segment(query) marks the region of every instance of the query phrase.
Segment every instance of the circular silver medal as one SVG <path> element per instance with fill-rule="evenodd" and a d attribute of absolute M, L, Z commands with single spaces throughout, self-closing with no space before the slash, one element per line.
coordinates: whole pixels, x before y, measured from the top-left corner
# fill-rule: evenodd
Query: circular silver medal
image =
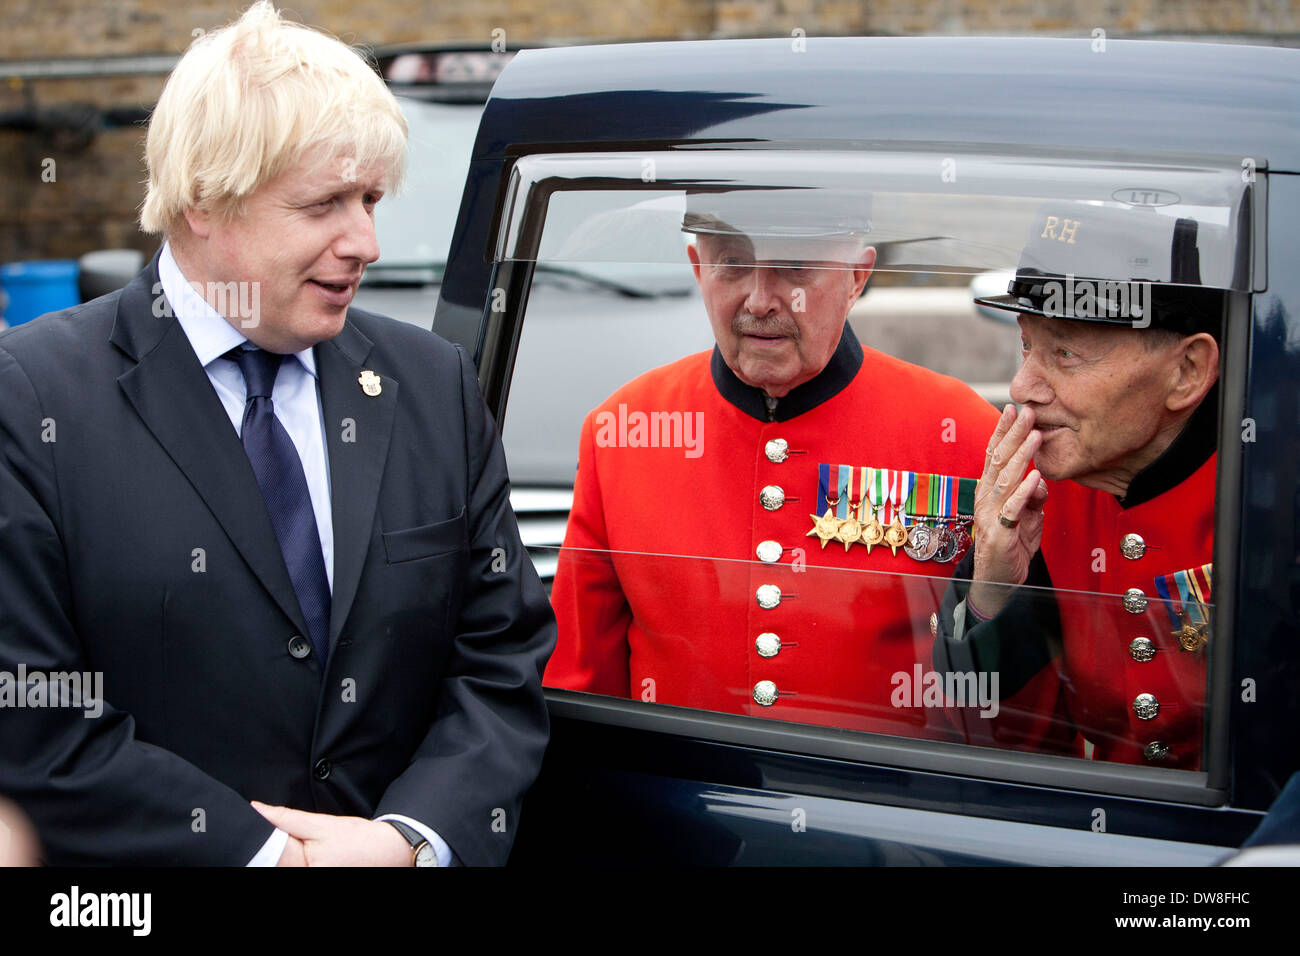
<path fill-rule="evenodd" d="M 908 540 L 904 547 L 905 552 L 916 561 L 929 561 L 937 551 L 940 543 L 939 539 L 933 528 L 923 524 L 915 524 L 909 529 Z"/>
<path fill-rule="evenodd" d="M 920 555 L 928 544 L 930 537 L 930 530 L 927 526 L 920 524 L 914 524 L 907 531 L 907 536 L 903 548 L 906 554 L 915 560 L 923 560 Z"/>
<path fill-rule="evenodd" d="M 950 528 L 946 526 L 940 526 L 937 530 L 937 535 L 939 539 L 939 546 L 933 558 L 936 562 L 945 563 L 951 562 L 957 554 L 959 542 L 958 535 Z"/>
<path fill-rule="evenodd" d="M 942 541 L 937 528 L 930 528 L 930 532 L 929 541 L 921 553 L 921 560 L 933 560 L 937 554 Z"/>

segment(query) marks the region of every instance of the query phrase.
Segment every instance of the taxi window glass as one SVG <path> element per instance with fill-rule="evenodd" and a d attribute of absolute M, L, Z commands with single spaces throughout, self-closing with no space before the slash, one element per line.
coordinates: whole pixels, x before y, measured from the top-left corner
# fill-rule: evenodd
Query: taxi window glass
<path fill-rule="evenodd" d="M 1045 202 L 1069 203 L 1080 215 L 1061 215 L 1047 229 L 1065 248 L 1088 210 L 1109 210 L 1112 231 L 1144 227 L 1146 219 L 1197 222 L 1199 275 L 1193 280 L 1171 276 L 1169 260 L 1129 261 L 1125 278 L 1250 290 L 1250 187 L 1233 161 L 1189 160 L 1183 164 L 1103 161 L 1082 156 L 1028 158 L 945 151 L 818 152 L 757 150 L 722 153 L 549 154 L 521 158 L 512 172 L 505 214 L 494 258 L 562 263 L 679 263 L 681 246 L 673 241 L 688 213 L 686 197 L 713 195 L 754 234 L 799 226 L 807 255 L 835 242 L 839 228 L 866 226 L 878 251 L 877 271 L 966 274 L 1016 269 L 1023 261 L 1027 236 Z M 1088 276 L 1087 265 L 1046 245 L 1034 250 L 1031 265 L 1043 271 Z M 790 223 L 792 207 L 802 208 L 802 222 Z M 541 231 L 538 206 L 544 207 L 546 229 Z"/>
<path fill-rule="evenodd" d="M 1028 586 L 1020 588 L 1013 611 L 993 625 L 958 616 L 958 640 L 952 640 L 952 582 L 945 576 L 853 570 L 816 565 L 814 553 L 784 564 L 568 547 L 550 550 L 563 575 L 576 583 L 558 596 L 557 615 L 569 625 L 547 670 L 546 685 L 636 700 L 851 730 L 1043 754 L 1192 770 L 1204 769 L 1203 723 L 1208 679 L 1206 659 L 1213 626 L 1213 606 L 1156 597 L 1139 610 L 1121 596 Z M 666 529 L 658 545 L 677 547 L 677 538 Z"/>
<path fill-rule="evenodd" d="M 503 431 L 521 530 L 551 592 L 561 631 L 547 686 L 810 724 L 1140 765 L 1200 770 L 1211 632 L 1220 327 L 1231 297 L 1251 288 L 1253 193 L 1229 163 L 1105 163 L 1080 157 L 1008 157 L 935 153 L 842 154 L 774 151 L 524 157 L 514 168 L 494 253 L 501 267 L 531 275 Z M 987 450 L 1009 399 L 1035 410 L 1035 446 L 1020 461 L 1012 488 L 1035 466 L 1044 488 L 1000 531 Z M 1018 576 L 995 602 L 962 579 L 980 575 L 972 539 L 1006 534 L 1028 524 Z M 1168 402 L 1150 369 L 1191 338 L 1202 376 Z M 978 695 L 983 680 L 982 716 L 953 706 L 953 693 Z M 902 676 L 920 689 L 920 705 L 896 703 Z"/>

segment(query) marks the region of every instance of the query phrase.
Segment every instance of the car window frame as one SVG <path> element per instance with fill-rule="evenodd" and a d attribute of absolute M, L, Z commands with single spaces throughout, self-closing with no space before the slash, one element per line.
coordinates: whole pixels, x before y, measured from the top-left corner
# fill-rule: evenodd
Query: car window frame
<path fill-rule="evenodd" d="M 1204 770 L 1188 771 L 1090 760 L 831 728 L 752 716 L 715 712 L 547 687 L 544 692 L 554 716 L 710 742 L 998 782 L 1053 787 L 1117 797 L 1155 800 L 1205 807 L 1229 806 L 1231 779 L 1231 706 L 1241 513 L 1242 455 L 1223 454 L 1236 430 L 1226 426 L 1245 416 L 1253 294 L 1267 289 L 1266 253 L 1267 161 L 1258 160 L 1257 178 L 1247 185 L 1243 202 L 1252 219 L 1242 234 L 1250 239 L 1249 291 L 1229 292 L 1221 369 L 1214 551 L 1216 632 L 1210 650 L 1206 705 Z M 508 158 L 502 173 L 484 255 L 493 268 L 476 350 L 481 388 L 499 398 L 492 412 L 504 422 L 510 384 L 550 196 L 561 188 L 574 188 L 573 179 L 541 179 L 525 192 L 518 190 L 517 154 Z M 517 214 L 523 250 L 532 250 L 532 257 L 500 259 L 503 229 Z M 627 179 L 593 181 L 589 189 L 663 190 L 665 184 Z M 504 289 L 504 309 L 494 311 L 492 297 Z"/>

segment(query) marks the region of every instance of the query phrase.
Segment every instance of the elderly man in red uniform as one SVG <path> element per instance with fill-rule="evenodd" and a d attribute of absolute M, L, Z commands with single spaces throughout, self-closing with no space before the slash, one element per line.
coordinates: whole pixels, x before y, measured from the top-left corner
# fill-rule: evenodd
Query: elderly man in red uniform
<path fill-rule="evenodd" d="M 997 721 L 969 731 L 994 731 L 990 742 L 1077 753 L 1087 741 L 1094 759 L 1192 769 L 1200 767 L 1211 593 L 1220 332 L 1225 306 L 1224 292 L 1202 287 L 1197 221 L 1079 204 L 1058 204 L 1042 209 L 1009 295 L 978 302 L 1018 313 L 1025 361 L 1010 387 L 1020 412 L 1007 407 L 992 434 L 975 505 L 975 545 L 959 570 L 944 605 L 934 659 L 938 671 L 998 670 L 1004 710 L 1024 717 L 1014 739 L 999 736 Z"/>
<path fill-rule="evenodd" d="M 952 736 L 940 709 L 926 709 L 910 686 L 930 657 L 930 616 L 968 539 L 974 484 L 997 413 L 966 385 L 860 345 L 846 320 L 876 264 L 862 198 L 777 190 L 690 195 L 683 230 L 695 239 L 688 252 L 716 340 L 715 348 L 650 372 L 624 386 L 587 417 L 582 430 L 575 496 L 552 595 L 561 635 L 544 680 L 552 686 L 700 708 L 914 736 Z M 626 423 L 664 422 L 664 441 L 637 441 Z M 685 449 L 667 433 L 667 422 L 695 423 L 695 442 Z"/>

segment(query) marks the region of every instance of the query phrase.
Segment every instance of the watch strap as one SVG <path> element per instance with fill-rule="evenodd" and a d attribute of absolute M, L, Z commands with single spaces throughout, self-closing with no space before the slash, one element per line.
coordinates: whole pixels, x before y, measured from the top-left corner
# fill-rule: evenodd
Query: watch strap
<path fill-rule="evenodd" d="M 428 847 L 432 852 L 432 847 L 424 835 L 409 825 L 397 820 L 388 819 L 383 821 L 394 827 L 408 842 L 412 851 L 412 866 L 416 865 L 416 858 L 422 847 Z"/>

